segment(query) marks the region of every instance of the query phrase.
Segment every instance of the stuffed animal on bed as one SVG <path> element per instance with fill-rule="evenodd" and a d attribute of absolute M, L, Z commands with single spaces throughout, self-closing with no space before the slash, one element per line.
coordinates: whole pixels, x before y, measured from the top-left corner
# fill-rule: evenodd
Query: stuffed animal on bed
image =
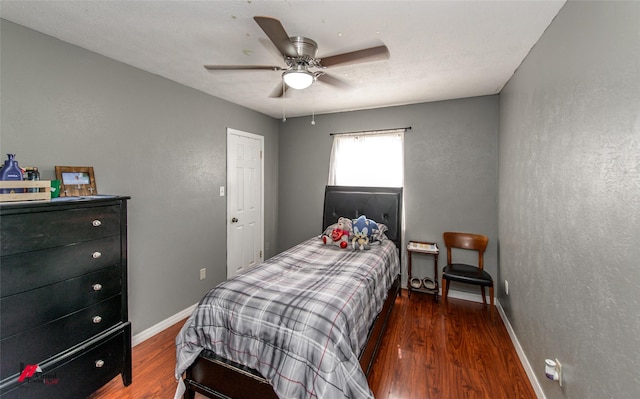
<path fill-rule="evenodd" d="M 352 221 L 348 218 L 340 217 L 337 224 L 335 228 L 334 227 L 329 235 L 323 234 L 322 238 L 324 245 L 334 245 L 338 246 L 343 249 L 348 247 L 349 239 L 352 232 Z"/>
<path fill-rule="evenodd" d="M 375 231 L 378 231 L 378 226 L 376 222 L 370 219 L 367 219 L 365 215 L 363 215 L 353 221 L 353 234 L 352 243 L 353 249 L 366 250 L 370 249 L 370 242 L 372 241 L 372 237 Z"/>

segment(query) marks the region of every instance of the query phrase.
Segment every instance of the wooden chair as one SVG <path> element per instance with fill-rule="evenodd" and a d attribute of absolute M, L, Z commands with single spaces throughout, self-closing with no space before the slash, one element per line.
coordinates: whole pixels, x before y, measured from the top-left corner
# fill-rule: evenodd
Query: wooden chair
<path fill-rule="evenodd" d="M 490 300 L 490 309 L 493 317 L 494 299 L 494 283 L 492 277 L 487 272 L 483 270 L 483 255 L 486 249 L 488 242 L 488 236 L 468 233 L 450 232 L 446 232 L 442 234 L 447 251 L 447 265 L 443 268 L 442 277 L 443 297 L 446 302 L 450 281 L 454 281 L 469 284 L 480 285 L 483 303 L 486 307 L 485 287 L 489 286 Z M 452 248 L 478 251 L 478 265 L 476 266 L 452 262 Z"/>

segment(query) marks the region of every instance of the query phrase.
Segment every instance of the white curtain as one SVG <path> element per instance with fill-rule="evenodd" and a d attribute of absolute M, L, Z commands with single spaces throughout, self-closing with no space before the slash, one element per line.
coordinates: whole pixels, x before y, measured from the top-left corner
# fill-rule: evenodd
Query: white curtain
<path fill-rule="evenodd" d="M 355 186 L 403 187 L 404 162 L 403 140 L 405 129 L 393 130 L 339 134 L 334 135 L 330 161 L 328 185 Z"/>

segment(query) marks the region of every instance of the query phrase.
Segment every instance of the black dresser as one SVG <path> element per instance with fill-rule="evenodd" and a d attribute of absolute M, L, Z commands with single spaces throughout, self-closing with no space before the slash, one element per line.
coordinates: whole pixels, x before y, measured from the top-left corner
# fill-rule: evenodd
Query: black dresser
<path fill-rule="evenodd" d="M 84 398 L 121 373 L 124 385 L 131 384 L 131 326 L 128 320 L 127 289 L 127 197 L 117 196 L 60 197 L 49 202 L 4 203 L 0 205 L 0 395 L 1 399 L 18 398 Z"/>

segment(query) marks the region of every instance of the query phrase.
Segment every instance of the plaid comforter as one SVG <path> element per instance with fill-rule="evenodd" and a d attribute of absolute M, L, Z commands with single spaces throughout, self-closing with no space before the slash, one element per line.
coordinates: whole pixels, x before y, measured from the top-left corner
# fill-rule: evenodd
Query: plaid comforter
<path fill-rule="evenodd" d="M 372 245 L 370 250 L 357 251 L 324 245 L 320 239 L 314 237 L 233 278 L 222 283 L 207 293 L 196 308 L 176 338 L 177 363 L 175 377 L 181 382 L 181 375 L 195 360 L 201 351 L 206 348 L 223 357 L 256 370 L 269 381 L 280 398 L 319 398 L 323 399 L 344 398 L 374 398 L 359 363 L 359 355 L 365 344 L 371 324 L 381 310 L 389 288 L 399 272 L 399 261 L 395 245 L 389 239 Z"/>

